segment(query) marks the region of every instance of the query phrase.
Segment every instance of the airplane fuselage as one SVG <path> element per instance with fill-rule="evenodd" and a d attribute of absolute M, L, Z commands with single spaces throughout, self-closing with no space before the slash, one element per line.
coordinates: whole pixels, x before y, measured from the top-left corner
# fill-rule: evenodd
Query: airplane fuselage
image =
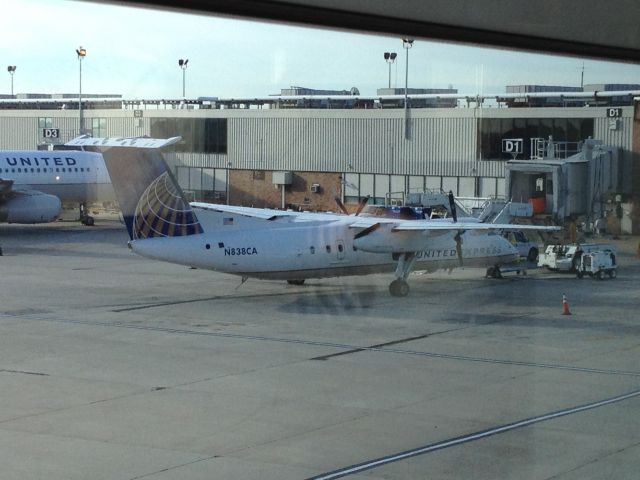
<path fill-rule="evenodd" d="M 285 217 L 269 220 L 250 218 L 224 213 L 201 210 L 196 208 L 195 212 L 204 229 L 204 233 L 180 237 L 154 237 L 140 241 L 132 240 L 129 245 L 137 253 L 155 259 L 254 278 L 296 280 L 394 271 L 398 259 L 391 253 L 371 253 L 354 247 L 354 230 L 348 226 L 353 223 L 353 217 L 328 214 L 317 221 L 299 221 Z M 462 253 L 464 266 L 487 267 L 513 262 L 519 258 L 516 249 L 500 235 L 469 231 L 463 234 Z M 417 253 L 415 269 L 433 271 L 443 268 L 455 268 L 460 266 L 456 248 L 455 233 L 441 231 L 425 236 L 424 246 Z"/>
<path fill-rule="evenodd" d="M 15 189 L 33 190 L 56 196 L 64 203 L 88 203 L 98 201 L 112 201 L 116 199 L 102 155 L 98 153 L 72 150 L 66 151 L 34 151 L 0 151 L 0 179 L 7 180 L 13 180 L 13 185 Z"/>

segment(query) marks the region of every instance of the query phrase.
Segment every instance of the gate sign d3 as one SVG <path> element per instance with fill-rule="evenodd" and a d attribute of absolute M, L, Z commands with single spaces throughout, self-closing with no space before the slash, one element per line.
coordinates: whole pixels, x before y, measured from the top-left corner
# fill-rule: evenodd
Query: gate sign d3
<path fill-rule="evenodd" d="M 59 138 L 59 129 L 57 128 L 44 128 L 42 131 L 42 137 L 45 138 L 52 138 L 56 139 Z"/>
<path fill-rule="evenodd" d="M 502 139 L 502 152 L 510 154 L 523 154 L 523 138 L 515 138 L 513 139 Z"/>

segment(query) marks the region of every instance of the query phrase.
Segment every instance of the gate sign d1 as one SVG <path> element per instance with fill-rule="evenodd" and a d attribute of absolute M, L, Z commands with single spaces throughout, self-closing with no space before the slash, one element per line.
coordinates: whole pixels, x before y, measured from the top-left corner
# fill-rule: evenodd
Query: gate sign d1
<path fill-rule="evenodd" d="M 622 117 L 622 108 L 607 108 L 607 117 L 610 118 L 617 118 Z"/>
<path fill-rule="evenodd" d="M 513 139 L 502 139 L 502 152 L 510 154 L 523 154 L 523 138 L 515 138 Z"/>
<path fill-rule="evenodd" d="M 44 128 L 42 131 L 42 137 L 45 138 L 50 138 L 55 139 L 59 138 L 59 129 L 57 128 Z"/>

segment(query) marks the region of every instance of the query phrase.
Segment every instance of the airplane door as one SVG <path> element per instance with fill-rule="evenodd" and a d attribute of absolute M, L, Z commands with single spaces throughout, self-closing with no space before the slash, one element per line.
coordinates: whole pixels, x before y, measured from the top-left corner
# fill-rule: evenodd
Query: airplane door
<path fill-rule="evenodd" d="M 336 245 L 337 259 L 340 261 L 344 260 L 345 256 L 345 248 L 344 241 L 339 239 L 336 241 Z"/>

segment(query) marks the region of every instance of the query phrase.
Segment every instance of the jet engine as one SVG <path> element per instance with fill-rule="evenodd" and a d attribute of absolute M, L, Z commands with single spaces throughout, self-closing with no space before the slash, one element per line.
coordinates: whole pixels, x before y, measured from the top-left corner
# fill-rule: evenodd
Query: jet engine
<path fill-rule="evenodd" d="M 356 234 L 354 238 L 354 245 L 357 249 L 369 252 L 380 253 L 401 253 L 421 251 L 426 248 L 428 239 L 425 233 L 421 231 L 399 232 L 392 231 L 394 224 L 379 224 L 379 223 L 367 228 Z"/>
<path fill-rule="evenodd" d="M 59 216 L 61 209 L 61 202 L 58 197 L 40 192 L 34 191 L 22 191 L 20 192 L 12 192 L 11 196 L 0 201 L 0 222 L 28 224 L 35 223 L 53 222 Z"/>

